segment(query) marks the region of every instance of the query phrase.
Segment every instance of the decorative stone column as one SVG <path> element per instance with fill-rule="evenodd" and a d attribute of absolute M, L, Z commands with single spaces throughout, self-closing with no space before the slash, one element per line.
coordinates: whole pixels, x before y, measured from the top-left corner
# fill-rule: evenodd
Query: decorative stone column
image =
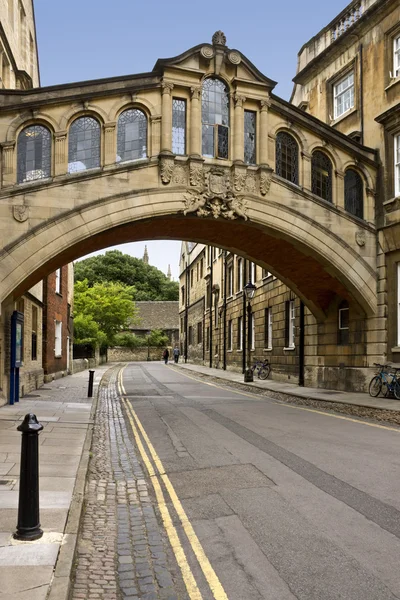
<path fill-rule="evenodd" d="M 311 159 L 311 155 L 307 152 L 303 151 L 301 154 L 302 162 L 302 180 L 301 184 L 304 189 L 311 192 L 312 184 L 312 176 L 311 169 L 312 171 Z"/>
<path fill-rule="evenodd" d="M 63 175 L 67 173 L 68 169 L 68 159 L 67 136 L 67 132 L 65 131 L 55 133 L 55 147 L 54 174 L 55 176 L 59 175 Z"/>
<path fill-rule="evenodd" d="M 171 92 L 174 87 L 172 83 L 164 82 L 162 84 L 162 112 L 161 135 L 161 152 L 172 152 L 172 103 Z"/>
<path fill-rule="evenodd" d="M 260 112 L 260 141 L 259 145 L 260 153 L 260 159 L 259 161 L 261 165 L 268 165 L 268 147 L 269 139 L 268 141 L 269 129 L 269 121 L 268 117 L 269 109 L 271 102 L 268 98 L 268 100 L 262 100 L 260 103 L 261 107 Z"/>
<path fill-rule="evenodd" d="M 189 146 L 190 154 L 191 155 L 201 156 L 201 127 L 200 104 L 201 87 L 191 87 L 191 108 L 190 131 L 190 142 Z"/>
<path fill-rule="evenodd" d="M 16 174 L 14 170 L 15 156 L 15 142 L 11 142 L 2 144 L 2 186 L 12 185 L 16 183 Z"/>
<path fill-rule="evenodd" d="M 332 200 L 334 205 L 344 210 L 345 203 L 344 194 L 344 172 L 335 170 L 332 174 Z"/>
<path fill-rule="evenodd" d="M 110 122 L 105 124 L 104 125 L 104 165 L 111 165 L 116 163 L 116 122 Z"/>
<path fill-rule="evenodd" d="M 244 119 L 243 104 L 247 98 L 238 94 L 234 94 L 233 98 L 235 106 L 234 113 L 233 143 L 233 160 L 244 162 Z"/>

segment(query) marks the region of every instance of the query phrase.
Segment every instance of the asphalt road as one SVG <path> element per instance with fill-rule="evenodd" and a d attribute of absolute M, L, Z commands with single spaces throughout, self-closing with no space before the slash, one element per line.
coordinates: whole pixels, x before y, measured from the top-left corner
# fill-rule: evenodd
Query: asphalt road
<path fill-rule="evenodd" d="M 391 600 L 400 597 L 400 457 L 399 453 L 400 429 L 316 411 L 200 382 L 175 369 L 160 363 L 132 363 L 123 370 L 123 384 L 128 401 L 154 448 L 153 463 L 156 456 L 169 479 L 160 474 L 160 480 L 175 528 L 201 597 L 205 599 L 262 600 Z M 178 504 L 167 491 L 170 481 L 195 533 L 194 539 L 182 525 Z M 216 577 L 207 582 L 207 558 Z M 206 557 L 196 555 L 197 539 Z M 183 596 L 192 597 L 183 587 Z M 212 587 L 216 580 L 221 586 Z"/>

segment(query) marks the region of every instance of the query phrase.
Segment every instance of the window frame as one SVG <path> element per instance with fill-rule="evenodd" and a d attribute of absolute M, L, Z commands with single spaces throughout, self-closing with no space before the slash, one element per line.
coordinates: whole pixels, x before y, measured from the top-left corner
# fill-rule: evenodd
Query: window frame
<path fill-rule="evenodd" d="M 295 350 L 295 317 L 296 319 L 295 310 L 295 302 L 294 298 L 289 300 L 285 301 L 285 350 Z"/>
<path fill-rule="evenodd" d="M 332 175 L 333 169 L 333 164 L 331 159 L 328 154 L 317 148 L 313 153 L 311 159 L 311 191 L 315 196 L 332 204 L 333 202 L 333 179 Z M 320 164 L 321 160 L 316 157 L 322 157 L 327 161 L 328 171 L 325 183 L 322 178 L 325 174 L 322 171 L 324 167 Z M 317 188 L 318 180 L 317 175 L 320 175 L 321 194 L 318 193 Z M 322 196 L 323 188 L 326 187 L 327 193 L 327 197 Z"/>
<path fill-rule="evenodd" d="M 397 32 L 392 39 L 392 69 L 393 67 L 392 74 L 394 79 L 400 78 L 400 32 Z M 396 42 L 399 45 L 396 49 Z"/>
<path fill-rule="evenodd" d="M 228 322 L 227 327 L 227 349 L 228 351 L 232 351 L 233 349 L 233 322 L 231 318 Z"/>
<path fill-rule="evenodd" d="M 350 167 L 346 169 L 344 176 L 344 205 L 346 212 L 358 218 L 364 219 L 364 182 L 362 177 L 356 169 Z M 354 189 L 360 193 L 360 197 L 355 198 L 355 194 L 351 200 L 349 197 L 350 191 Z M 348 175 L 349 177 L 350 173 L 354 173 L 354 181 L 352 187 L 346 187 L 346 185 L 349 186 Z M 356 207 L 356 210 L 350 210 L 354 207 Z M 357 190 L 357 185 L 359 189 Z"/>
<path fill-rule="evenodd" d="M 272 350 L 272 310 L 271 306 L 264 309 L 264 349 L 268 350 Z"/>
<path fill-rule="evenodd" d="M 244 350 L 243 349 L 243 316 L 239 316 L 237 322 L 238 326 L 237 333 L 237 349 L 240 351 Z"/>
<path fill-rule="evenodd" d="M 177 155 L 181 156 L 185 156 L 187 153 L 187 103 L 186 99 L 178 97 L 173 96 L 172 101 L 172 123 L 171 127 L 172 131 L 172 152 Z M 177 102 L 182 102 L 184 107 L 183 113 L 184 115 L 183 142 L 178 142 L 174 146 L 174 128 L 177 130 L 181 128 L 174 126 L 174 116 L 179 115 L 174 109 L 174 103 L 179 103 Z M 183 153 L 180 147 L 183 143 Z"/>
<path fill-rule="evenodd" d="M 40 122 L 38 123 L 33 123 L 22 128 L 17 137 L 17 184 L 30 183 L 34 181 L 42 181 L 52 177 L 53 145 L 53 133 L 49 127 Z M 41 130 L 40 144 L 38 143 L 39 137 L 33 140 L 34 156 L 33 161 L 35 169 L 27 170 L 27 145 L 31 140 L 27 139 L 33 136 Z M 36 153 L 36 147 L 41 147 L 40 160 L 40 168 L 36 168 L 39 156 L 39 152 Z M 26 134 L 30 130 L 29 135 Z"/>
<path fill-rule="evenodd" d="M 55 272 L 55 293 L 61 295 L 61 291 L 62 279 L 61 268 L 58 268 Z"/>
<path fill-rule="evenodd" d="M 241 292 L 243 291 L 243 287 L 244 267 L 244 260 L 242 257 L 238 257 L 237 262 L 237 287 L 236 289 L 237 293 Z"/>
<path fill-rule="evenodd" d="M 148 116 L 144 110 L 138 107 L 128 107 L 120 112 L 117 119 L 116 132 L 116 164 L 123 164 L 147 159 L 149 150 L 149 123 Z M 120 138 L 122 138 L 122 124 L 120 130 L 121 119 L 127 112 L 139 113 L 144 119 L 145 125 L 145 133 L 144 137 L 145 145 L 145 152 L 142 151 L 140 156 L 133 158 L 122 158 L 122 155 L 133 151 L 131 150 L 126 150 L 126 140 L 124 136 L 124 151 L 120 155 Z M 139 122 L 138 127 L 139 135 L 138 140 L 139 144 L 141 140 L 140 135 L 140 124 Z M 130 122 L 123 124 L 125 126 Z M 137 117 L 140 118 L 138 113 Z"/>
<path fill-rule="evenodd" d="M 202 152 L 202 156 L 209 158 L 216 158 L 228 160 L 230 155 L 230 121 L 231 117 L 230 94 L 229 87 L 225 81 L 220 78 L 211 76 L 205 78 L 202 84 L 201 95 L 201 116 Z M 204 107 L 212 104 L 208 98 L 206 100 L 205 96 L 208 91 L 205 86 L 206 86 L 208 81 L 218 82 L 224 88 L 223 92 L 226 96 L 227 116 L 226 118 L 227 124 L 223 123 L 224 119 L 224 114 L 216 115 L 213 120 L 216 121 L 220 116 L 221 123 L 215 122 L 210 122 L 206 121 L 205 114 L 207 112 Z M 204 141 L 207 137 L 207 133 L 208 129 L 212 129 L 213 145 L 213 155 L 204 151 L 209 149 L 204 146 L 208 145 Z M 224 135 L 226 130 L 226 153 L 220 152 L 220 142 L 222 138 L 221 136 Z M 215 89 L 212 93 L 216 94 Z"/>
<path fill-rule="evenodd" d="M 100 120 L 89 114 L 76 117 L 70 124 L 68 130 L 68 145 L 67 168 L 68 174 L 75 174 L 95 169 L 99 169 L 101 166 L 101 148 L 102 142 L 101 127 Z M 92 124 L 92 127 L 86 127 L 80 130 L 83 131 L 90 131 L 92 135 L 95 131 L 97 136 L 93 135 L 84 140 L 90 139 L 92 145 L 91 150 L 96 149 L 96 165 L 94 166 L 86 167 L 85 163 L 79 158 L 79 154 L 80 150 L 78 150 L 79 140 L 77 139 L 78 135 L 78 131 L 76 131 L 76 137 L 74 140 L 75 130 L 79 121 L 86 121 L 86 126 L 91 120 Z M 75 168 L 71 166 L 79 162 L 84 165 L 84 168 Z M 71 146 L 74 141 L 74 147 Z M 97 145 L 93 143 L 97 141 Z M 93 160 L 92 156 L 89 160 Z"/>
<path fill-rule="evenodd" d="M 400 196 L 400 131 L 394 134 L 394 158 L 393 162 L 394 172 L 394 193 L 395 197 Z"/>
<path fill-rule="evenodd" d="M 356 80 L 354 67 L 353 69 L 349 70 L 339 78 L 335 80 L 332 84 L 333 102 L 333 119 L 335 120 L 340 118 L 355 108 L 355 102 L 356 98 L 355 89 L 355 82 Z M 352 90 L 352 94 L 351 98 L 352 104 L 346 109 L 339 113 L 338 110 L 337 99 L 345 95 L 348 90 Z M 352 75 L 352 84 L 343 90 L 337 93 L 337 88 L 350 77 Z"/>
<path fill-rule="evenodd" d="M 256 111 L 248 110 L 243 110 L 244 136 L 244 163 L 250 165 L 257 165 L 257 115 Z M 246 121 L 246 115 L 251 116 L 253 120 L 254 130 L 253 132 L 247 131 L 249 118 Z M 251 140 L 251 135 L 253 135 L 255 139 Z"/>
<path fill-rule="evenodd" d="M 347 302 L 343 301 L 338 308 L 338 345 L 349 345 L 349 335 L 350 331 L 349 322 L 349 306 Z M 342 319 L 344 314 L 348 315 L 347 316 L 347 326 L 343 324 Z"/>
<path fill-rule="evenodd" d="M 62 321 L 54 320 L 55 326 L 55 337 L 54 352 L 55 358 L 61 358 L 62 356 Z"/>
<path fill-rule="evenodd" d="M 299 185 L 299 144 L 295 137 L 290 133 L 286 131 L 280 131 L 276 134 L 275 143 L 275 171 L 278 176 L 296 185 Z M 289 169 L 290 166 L 290 177 L 287 177 Z M 290 160 L 288 160 L 289 154 L 290 150 Z M 283 148 L 285 148 L 285 152 L 283 152 Z"/>

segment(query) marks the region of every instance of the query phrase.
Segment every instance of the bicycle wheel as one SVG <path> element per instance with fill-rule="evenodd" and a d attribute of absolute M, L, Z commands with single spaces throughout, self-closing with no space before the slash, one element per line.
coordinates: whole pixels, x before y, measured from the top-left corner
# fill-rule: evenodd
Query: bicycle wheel
<path fill-rule="evenodd" d="M 380 377 L 379 376 L 375 376 L 371 381 L 369 385 L 369 392 L 370 396 L 375 397 L 377 397 L 381 391 L 382 385 L 382 381 Z"/>
<path fill-rule="evenodd" d="M 396 378 L 396 380 L 392 382 L 393 391 L 394 395 L 397 400 L 400 400 L 400 383 Z"/>
<path fill-rule="evenodd" d="M 270 364 L 265 364 L 265 365 L 261 367 L 258 373 L 258 378 L 263 380 L 267 379 L 270 373 L 271 369 Z"/>

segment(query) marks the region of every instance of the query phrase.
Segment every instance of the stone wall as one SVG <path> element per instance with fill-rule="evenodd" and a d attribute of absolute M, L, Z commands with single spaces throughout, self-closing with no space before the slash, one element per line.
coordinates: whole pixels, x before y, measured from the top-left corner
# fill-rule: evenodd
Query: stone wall
<path fill-rule="evenodd" d="M 132 362 L 147 361 L 148 357 L 148 348 L 147 347 L 140 347 L 132 349 L 123 347 L 108 348 L 108 362 Z M 150 347 L 149 351 L 150 361 L 161 361 L 164 348 L 154 347 Z M 169 348 L 170 354 L 170 358 L 172 361 L 172 349 Z"/>

